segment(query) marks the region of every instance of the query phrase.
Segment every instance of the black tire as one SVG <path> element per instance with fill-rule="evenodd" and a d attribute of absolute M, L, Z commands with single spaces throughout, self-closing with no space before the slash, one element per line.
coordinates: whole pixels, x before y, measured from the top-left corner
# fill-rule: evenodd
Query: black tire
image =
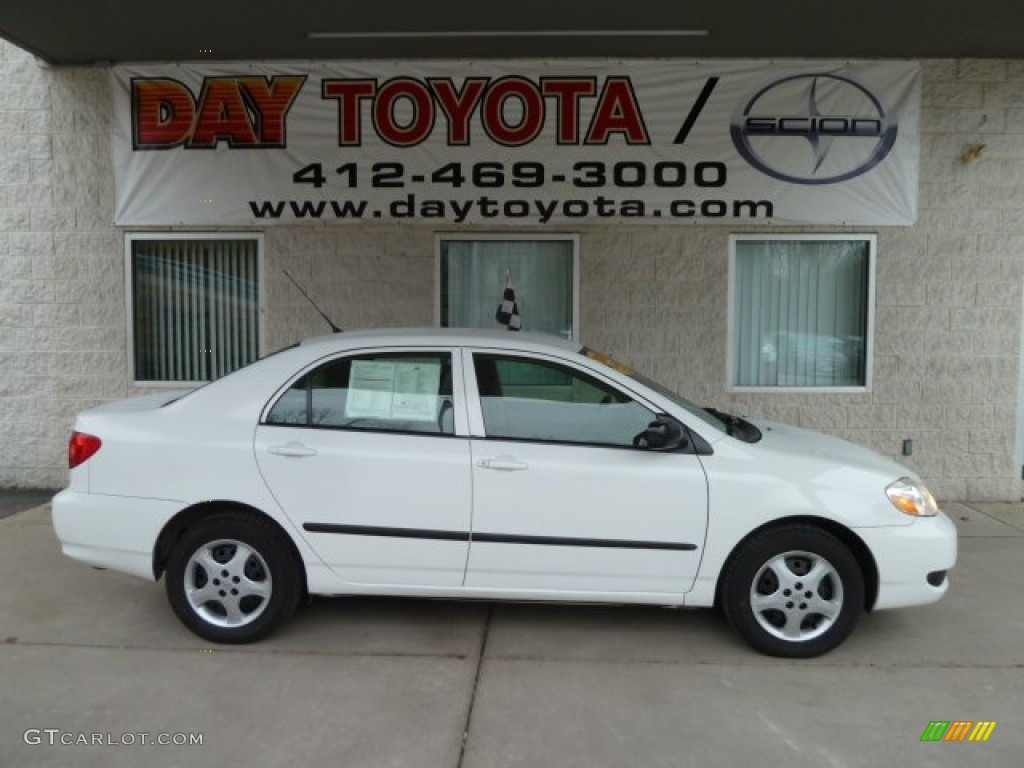
<path fill-rule="evenodd" d="M 287 541 L 277 530 L 263 520 L 237 513 L 226 512 L 216 514 L 189 528 L 174 545 L 168 559 L 165 581 L 169 602 L 182 623 L 200 637 L 217 643 L 232 644 L 249 643 L 263 638 L 288 618 L 294 611 L 302 591 L 300 565 Z"/>
<path fill-rule="evenodd" d="M 847 546 L 832 534 L 814 526 L 793 524 L 767 530 L 742 543 L 730 560 L 723 578 L 722 609 L 733 628 L 757 650 L 768 655 L 791 658 L 809 658 L 824 654 L 841 644 L 853 630 L 864 610 L 864 579 L 859 564 Z"/>

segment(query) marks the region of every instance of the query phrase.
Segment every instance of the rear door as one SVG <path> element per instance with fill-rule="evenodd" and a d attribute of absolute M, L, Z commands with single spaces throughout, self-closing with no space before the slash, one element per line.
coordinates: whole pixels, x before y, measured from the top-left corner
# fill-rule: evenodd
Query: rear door
<path fill-rule="evenodd" d="M 326 361 L 299 377 L 271 406 L 256 431 L 255 454 L 264 479 L 286 514 L 301 528 L 308 542 L 331 569 L 350 583 L 448 587 L 462 585 L 467 557 L 471 510 L 470 451 L 459 362 L 447 349 L 361 351 Z"/>
<path fill-rule="evenodd" d="M 544 355 L 466 351 L 471 409 L 474 517 L 466 586 L 519 591 L 617 594 L 636 593 L 682 593 L 691 589 L 700 560 L 707 523 L 707 481 L 698 457 L 686 452 L 655 452 L 633 447 L 633 438 L 655 418 L 654 410 L 595 372 Z"/>

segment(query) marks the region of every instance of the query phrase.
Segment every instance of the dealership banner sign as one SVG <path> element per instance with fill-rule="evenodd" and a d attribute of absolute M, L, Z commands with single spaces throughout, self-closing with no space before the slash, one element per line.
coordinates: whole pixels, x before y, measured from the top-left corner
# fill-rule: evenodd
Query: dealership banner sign
<path fill-rule="evenodd" d="M 910 62 L 810 63 L 562 60 L 558 61 L 264 62 L 116 66 L 112 71 L 114 90 L 113 148 L 117 225 L 249 225 L 382 222 L 556 226 L 605 222 L 907 225 L 915 222 L 917 207 L 920 104 L 920 65 Z"/>

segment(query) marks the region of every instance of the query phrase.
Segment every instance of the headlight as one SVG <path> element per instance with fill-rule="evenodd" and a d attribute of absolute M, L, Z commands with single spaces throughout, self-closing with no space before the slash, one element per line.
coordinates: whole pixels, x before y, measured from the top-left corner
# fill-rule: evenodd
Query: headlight
<path fill-rule="evenodd" d="M 886 494 L 893 505 L 903 513 L 914 516 L 934 516 L 938 514 L 938 506 L 933 496 L 924 485 L 909 478 L 905 477 L 890 484 L 886 489 Z"/>

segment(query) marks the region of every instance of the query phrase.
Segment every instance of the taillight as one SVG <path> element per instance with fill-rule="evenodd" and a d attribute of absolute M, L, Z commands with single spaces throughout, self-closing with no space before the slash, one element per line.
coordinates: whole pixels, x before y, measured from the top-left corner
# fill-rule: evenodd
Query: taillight
<path fill-rule="evenodd" d="M 69 468 L 73 469 L 85 462 L 99 450 L 102 444 L 100 438 L 89 434 L 73 431 L 69 441 Z"/>

